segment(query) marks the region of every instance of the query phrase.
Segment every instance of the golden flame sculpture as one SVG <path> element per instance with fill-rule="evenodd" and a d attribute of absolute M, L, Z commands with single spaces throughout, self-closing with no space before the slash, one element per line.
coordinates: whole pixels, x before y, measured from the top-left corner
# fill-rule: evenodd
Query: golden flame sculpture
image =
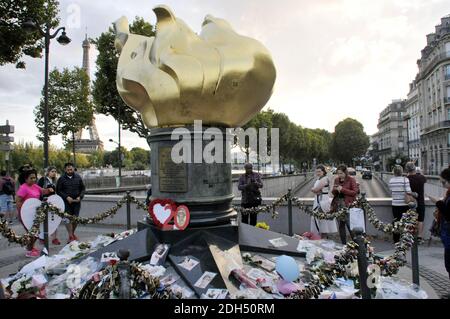
<path fill-rule="evenodd" d="M 276 76 L 276 70 L 270 54 L 266 48 L 256 40 L 237 34 L 225 20 L 209 16 L 205 18 L 200 35 L 195 34 L 181 19 L 175 17 L 169 7 L 161 5 L 154 8 L 157 20 L 155 37 L 147 37 L 129 33 L 128 20 L 124 16 L 114 23 L 116 36 L 115 46 L 120 53 L 117 72 L 117 89 L 126 104 L 141 113 L 144 123 L 149 127 L 162 127 L 192 124 L 196 120 L 202 120 L 203 124 L 232 127 L 240 126 L 246 123 L 263 108 L 271 96 Z"/>

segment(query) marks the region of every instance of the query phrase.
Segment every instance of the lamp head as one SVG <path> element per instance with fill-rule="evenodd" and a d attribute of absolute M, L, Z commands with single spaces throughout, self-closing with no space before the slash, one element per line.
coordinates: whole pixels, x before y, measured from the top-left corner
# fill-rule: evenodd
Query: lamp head
<path fill-rule="evenodd" d="M 66 45 L 70 43 L 71 41 L 71 40 L 66 34 L 65 30 L 63 30 L 62 34 L 57 39 L 58 43 L 60 43 L 62 45 Z"/>

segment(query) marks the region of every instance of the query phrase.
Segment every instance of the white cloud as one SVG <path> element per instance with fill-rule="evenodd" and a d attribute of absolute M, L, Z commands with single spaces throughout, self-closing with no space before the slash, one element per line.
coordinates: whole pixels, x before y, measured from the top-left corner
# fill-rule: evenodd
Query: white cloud
<path fill-rule="evenodd" d="M 286 113 L 296 123 L 313 128 L 320 127 L 332 131 L 337 122 L 349 116 L 360 119 L 368 133 L 375 133 L 379 113 L 392 99 L 406 97 L 408 85 L 417 72 L 416 62 L 425 43 L 425 35 L 432 32 L 442 17 L 450 13 L 450 2 L 446 0 L 314 0 L 285 0 L 281 1 L 263 0 L 193 0 L 189 1 L 169 0 L 164 2 L 195 31 L 199 33 L 204 16 L 210 14 L 227 19 L 239 33 L 256 38 L 265 44 L 272 54 L 277 68 L 277 80 L 274 93 L 268 105 L 277 111 Z M 61 23 L 66 23 L 69 15 L 66 11 L 69 4 L 77 4 L 80 9 L 80 26 L 66 30 L 73 41 L 70 45 L 64 47 L 52 42 L 50 60 L 51 67 L 65 67 L 80 66 L 82 58 L 81 42 L 84 38 L 86 26 L 90 37 L 97 37 L 123 14 L 131 21 L 136 16 L 142 16 L 153 24 L 155 20 L 152 8 L 160 1 L 137 0 L 125 2 L 121 1 L 61 0 Z M 16 126 L 16 139 L 35 140 L 36 131 L 32 111 L 39 100 L 43 83 L 44 59 L 27 59 L 27 71 L 17 70 L 12 66 L 0 66 L 0 122 L 7 118 Z M 117 139 L 117 123 L 110 117 L 99 115 L 97 121 L 99 133 L 107 149 L 113 149 L 115 145 L 107 141 L 111 138 Z M 129 132 L 123 132 L 123 142 L 129 148 L 135 145 L 148 148 L 146 141 Z M 95 72 L 95 50 L 91 48 L 91 77 Z M 59 144 L 61 139 L 53 138 L 52 143 Z"/>

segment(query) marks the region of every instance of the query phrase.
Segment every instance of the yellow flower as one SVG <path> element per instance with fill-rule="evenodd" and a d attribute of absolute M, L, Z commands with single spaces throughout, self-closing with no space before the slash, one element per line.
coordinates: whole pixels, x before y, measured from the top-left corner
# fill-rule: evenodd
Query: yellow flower
<path fill-rule="evenodd" d="M 270 229 L 269 225 L 268 225 L 264 222 L 260 222 L 256 224 L 256 227 L 259 228 L 263 229 L 268 230 Z"/>

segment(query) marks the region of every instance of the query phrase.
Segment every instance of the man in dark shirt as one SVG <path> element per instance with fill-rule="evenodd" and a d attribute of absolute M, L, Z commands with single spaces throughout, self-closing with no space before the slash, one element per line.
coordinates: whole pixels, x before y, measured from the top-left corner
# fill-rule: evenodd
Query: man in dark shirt
<path fill-rule="evenodd" d="M 418 174 L 414 162 L 408 162 L 405 167 L 410 184 L 412 192 L 417 194 L 416 198 L 417 202 L 418 224 L 418 242 L 423 244 L 423 224 L 425 216 L 425 207 L 424 190 L 424 186 L 427 180 L 422 174 Z"/>
<path fill-rule="evenodd" d="M 66 163 L 64 167 L 66 173 L 58 179 L 56 190 L 57 194 L 63 198 L 65 204 L 66 212 L 74 216 L 79 216 L 80 209 L 81 205 L 81 200 L 83 199 L 85 192 L 85 186 L 80 176 L 75 172 L 74 167 L 72 163 Z M 77 225 L 76 223 L 67 222 L 66 226 L 69 236 L 69 242 L 73 241 L 78 239 L 75 232 Z"/>
<path fill-rule="evenodd" d="M 238 184 L 238 188 L 242 193 L 241 206 L 244 208 L 251 208 L 258 207 L 261 203 L 261 193 L 259 189 L 263 187 L 260 175 L 252 171 L 252 164 L 248 163 L 244 165 L 246 173 L 241 176 Z M 256 226 L 257 220 L 257 214 L 247 214 L 248 215 L 242 215 L 241 218 L 242 222 L 248 224 L 249 219 L 249 215 L 250 215 L 250 225 Z"/>

